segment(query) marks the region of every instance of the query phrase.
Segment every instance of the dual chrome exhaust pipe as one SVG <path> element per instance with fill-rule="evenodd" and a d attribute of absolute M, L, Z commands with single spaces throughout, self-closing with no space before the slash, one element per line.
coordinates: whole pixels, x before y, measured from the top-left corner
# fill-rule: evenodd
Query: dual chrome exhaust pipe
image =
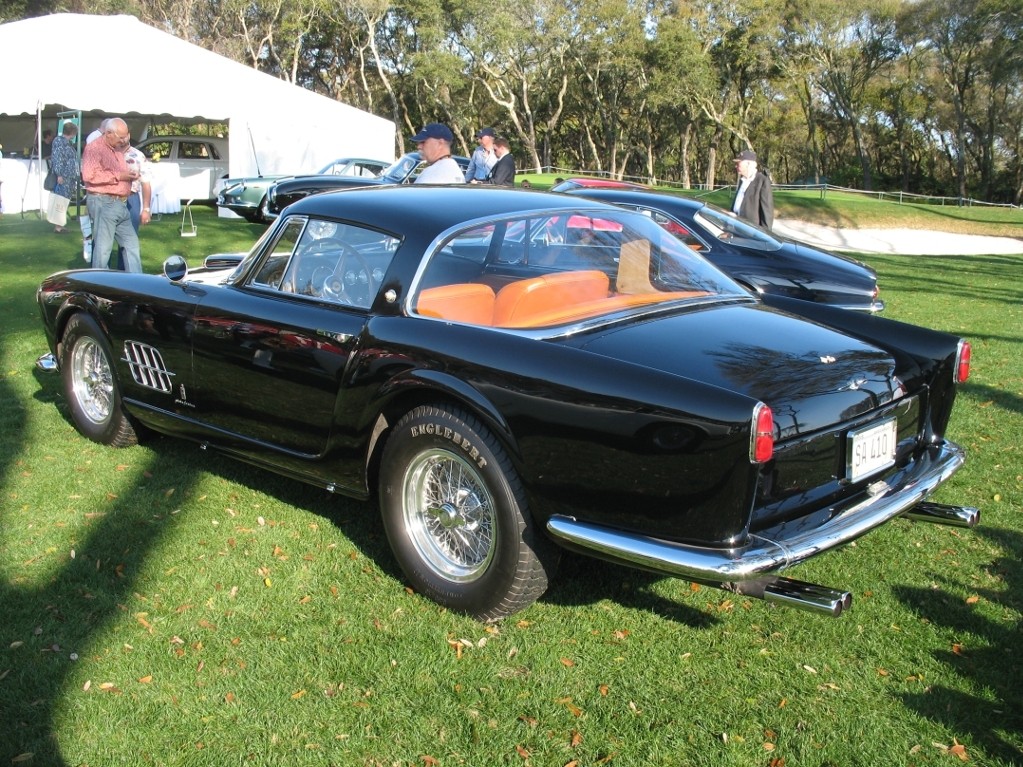
<path fill-rule="evenodd" d="M 805 611 L 837 617 L 851 607 L 853 598 L 851 593 L 783 577 L 773 577 L 726 584 L 711 584 L 728 591 Z"/>
<path fill-rule="evenodd" d="M 871 524 L 851 527 L 829 536 L 810 535 L 797 546 L 790 540 L 785 545 L 753 535 L 744 549 L 734 551 L 690 546 L 604 528 L 557 514 L 548 520 L 547 530 L 566 547 L 610 561 L 689 580 L 716 588 L 815 613 L 837 617 L 852 606 L 852 595 L 848 592 L 778 576 L 774 573 L 817 554 L 852 540 L 885 520 L 870 520 Z M 901 516 L 910 519 L 971 529 L 978 523 L 980 514 L 978 508 L 956 506 L 920 501 L 914 505 L 900 508 L 888 517 Z"/>

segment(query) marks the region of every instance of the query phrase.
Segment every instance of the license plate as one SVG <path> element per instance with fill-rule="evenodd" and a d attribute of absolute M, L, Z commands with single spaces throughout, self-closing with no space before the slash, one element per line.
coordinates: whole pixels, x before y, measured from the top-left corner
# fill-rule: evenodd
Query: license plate
<path fill-rule="evenodd" d="M 851 432 L 847 435 L 847 480 L 856 481 L 886 468 L 894 464 L 897 439 L 897 420 L 893 418 L 880 424 L 867 428 Z"/>

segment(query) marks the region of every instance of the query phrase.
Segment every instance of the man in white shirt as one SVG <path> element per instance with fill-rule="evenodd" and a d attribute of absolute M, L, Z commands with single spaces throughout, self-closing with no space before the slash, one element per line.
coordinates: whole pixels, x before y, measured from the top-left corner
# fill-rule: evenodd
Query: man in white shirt
<path fill-rule="evenodd" d="M 480 130 L 476 135 L 479 145 L 470 157 L 470 163 L 465 173 L 465 180 L 469 183 L 482 183 L 488 179 L 491 171 L 496 164 L 499 158 L 495 150 L 495 141 L 496 135 L 494 129 L 489 127 Z"/>
<path fill-rule="evenodd" d="M 440 123 L 429 123 L 411 139 L 416 144 L 422 158 L 428 165 L 415 180 L 415 184 L 465 184 L 465 178 L 459 165 L 451 156 L 451 145 L 454 139 L 453 133 L 447 126 Z"/>

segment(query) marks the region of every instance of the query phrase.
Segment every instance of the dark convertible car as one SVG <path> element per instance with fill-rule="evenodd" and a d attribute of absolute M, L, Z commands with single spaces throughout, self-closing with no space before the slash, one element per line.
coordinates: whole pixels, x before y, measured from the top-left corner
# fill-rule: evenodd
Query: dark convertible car
<path fill-rule="evenodd" d="M 368 186 L 413 183 L 424 164 L 419 151 L 404 154 L 376 177 L 324 175 L 305 175 L 280 180 L 271 185 L 267 194 L 264 216 L 267 221 L 276 218 L 285 207 L 311 194 Z M 462 156 L 453 156 L 464 171 L 469 167 L 470 159 Z"/>
<path fill-rule="evenodd" d="M 736 217 L 718 207 L 696 199 L 652 190 L 633 184 L 597 179 L 567 179 L 552 190 L 620 205 L 646 214 L 747 288 L 760 294 L 771 293 L 863 311 L 880 312 L 885 306 L 879 298 L 876 272 L 866 264 L 846 256 L 828 252 L 794 241 L 785 239 Z"/>
<path fill-rule="evenodd" d="M 149 430 L 180 437 L 337 493 L 377 501 L 391 548 L 415 591 L 482 620 L 496 620 L 523 608 L 544 593 L 563 547 L 624 564 L 834 616 L 850 605 L 849 593 L 784 577 L 780 572 L 901 516 L 972 527 L 980 514 L 975 508 L 934 504 L 926 499 L 963 464 L 965 453 L 945 436 L 958 386 L 969 376 L 970 346 L 958 337 L 866 314 L 775 296 L 756 298 L 643 214 L 567 195 L 459 187 L 415 187 L 407 184 L 316 195 L 290 206 L 246 256 L 229 268 L 187 268 L 181 256 L 166 260 L 163 276 L 90 269 L 53 274 L 37 290 L 43 325 L 77 429 L 91 440 L 118 447 L 132 445 Z"/>

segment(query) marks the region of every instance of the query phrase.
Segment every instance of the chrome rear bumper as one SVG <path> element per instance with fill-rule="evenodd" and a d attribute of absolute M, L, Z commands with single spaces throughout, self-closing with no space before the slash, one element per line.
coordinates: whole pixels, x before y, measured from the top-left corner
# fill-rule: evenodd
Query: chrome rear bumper
<path fill-rule="evenodd" d="M 979 511 L 971 507 L 943 507 L 927 504 L 917 514 L 912 511 L 963 465 L 966 455 L 961 447 L 950 441 L 929 449 L 917 460 L 887 480 L 871 486 L 868 497 L 833 509 L 833 515 L 821 525 L 777 541 L 762 535 L 751 535 L 744 546 L 730 549 L 707 548 L 677 543 L 602 527 L 561 515 L 552 516 L 547 523 L 548 533 L 565 546 L 603 559 L 673 576 L 716 584 L 727 584 L 758 579 L 850 542 L 903 513 L 913 518 L 971 528 L 979 519 Z"/>

